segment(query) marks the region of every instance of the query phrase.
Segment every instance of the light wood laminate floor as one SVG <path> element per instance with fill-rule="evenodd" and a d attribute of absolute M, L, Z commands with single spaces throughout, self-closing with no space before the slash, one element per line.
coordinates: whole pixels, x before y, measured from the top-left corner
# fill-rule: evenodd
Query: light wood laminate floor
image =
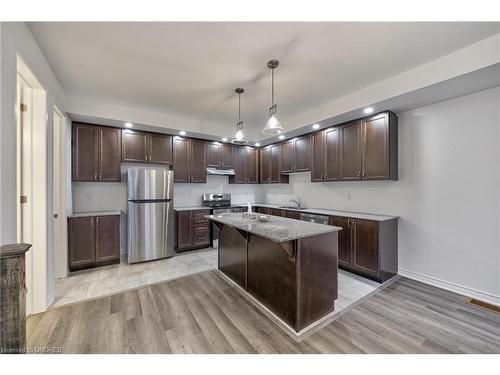
<path fill-rule="evenodd" d="M 469 304 L 466 297 L 408 279 L 402 278 L 372 295 L 331 323 L 299 340 L 289 335 L 245 298 L 216 271 L 210 271 L 89 301 L 54 309 L 27 318 L 27 345 L 32 348 L 38 346 L 61 347 L 64 353 L 500 353 L 500 314 Z"/>

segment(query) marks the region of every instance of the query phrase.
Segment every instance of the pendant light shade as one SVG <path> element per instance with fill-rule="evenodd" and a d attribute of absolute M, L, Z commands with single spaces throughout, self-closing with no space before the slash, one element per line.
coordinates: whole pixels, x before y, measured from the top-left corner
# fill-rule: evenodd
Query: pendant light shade
<path fill-rule="evenodd" d="M 243 121 L 241 121 L 241 94 L 245 92 L 243 88 L 238 88 L 234 90 L 238 95 L 238 122 L 236 126 L 236 132 L 231 142 L 234 144 L 238 144 L 243 145 L 248 143 L 245 136 L 244 130 Z"/>
<path fill-rule="evenodd" d="M 262 132 L 267 135 L 277 135 L 284 132 L 284 128 L 283 128 L 278 120 L 276 115 L 277 111 L 277 106 L 274 102 L 274 71 L 279 65 L 279 60 L 270 60 L 267 64 L 268 68 L 270 68 L 272 72 L 272 91 L 271 89 L 272 104 L 269 110 L 269 118 Z"/>

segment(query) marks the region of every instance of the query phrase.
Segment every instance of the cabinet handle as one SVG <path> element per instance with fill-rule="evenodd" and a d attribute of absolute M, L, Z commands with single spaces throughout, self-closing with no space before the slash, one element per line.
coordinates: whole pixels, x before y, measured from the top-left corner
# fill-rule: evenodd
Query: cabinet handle
<path fill-rule="evenodd" d="M 357 176 L 357 178 L 361 178 L 361 171 L 358 171 Z"/>
<path fill-rule="evenodd" d="M 362 176 L 364 179 L 366 176 L 366 172 L 364 169 Z"/>
<path fill-rule="evenodd" d="M 95 173 L 94 174 L 94 181 L 97 181 L 98 180 L 98 176 L 97 172 Z"/>
<path fill-rule="evenodd" d="M 352 219 L 348 218 L 348 221 L 347 224 L 349 228 L 351 226 L 350 221 Z"/>
<path fill-rule="evenodd" d="M 102 173 L 100 173 L 99 176 L 99 180 L 102 180 Z"/>

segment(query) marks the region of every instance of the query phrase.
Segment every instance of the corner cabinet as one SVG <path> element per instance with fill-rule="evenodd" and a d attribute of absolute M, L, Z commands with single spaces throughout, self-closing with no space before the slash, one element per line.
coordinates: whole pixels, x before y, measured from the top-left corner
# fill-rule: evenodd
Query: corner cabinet
<path fill-rule="evenodd" d="M 341 268 L 370 278 L 380 282 L 384 282 L 398 273 L 398 227 L 397 218 L 382 221 L 378 221 L 345 217 L 331 216 L 329 219 L 329 224 L 343 228 L 339 233 L 338 242 L 338 263 Z"/>
<path fill-rule="evenodd" d="M 398 126 L 396 114 L 389 112 L 376 115 L 337 126 L 313 134 L 311 142 L 312 148 L 311 181 L 316 182 L 341 181 L 383 180 L 398 180 Z"/>
<path fill-rule="evenodd" d="M 78 217 L 68 218 L 68 257 L 69 269 L 72 271 L 120 262 L 120 215 L 104 216 Z"/>
<path fill-rule="evenodd" d="M 206 183 L 206 152 L 205 141 L 199 139 L 195 139 L 179 137 L 174 137 L 173 142 L 173 160 L 174 182 L 181 183 Z"/>
<path fill-rule="evenodd" d="M 235 173 L 234 176 L 229 176 L 229 184 L 256 184 L 259 182 L 258 175 L 258 149 L 249 146 L 233 147 L 234 151 L 234 169 Z"/>
<path fill-rule="evenodd" d="M 121 182 L 121 130 L 116 128 L 100 126 L 74 122 L 72 130 L 72 181 L 77 182 Z"/>
<path fill-rule="evenodd" d="M 122 131 L 122 162 L 144 163 L 172 165 L 172 136 L 162 134 L 150 133 L 126 129 Z"/>

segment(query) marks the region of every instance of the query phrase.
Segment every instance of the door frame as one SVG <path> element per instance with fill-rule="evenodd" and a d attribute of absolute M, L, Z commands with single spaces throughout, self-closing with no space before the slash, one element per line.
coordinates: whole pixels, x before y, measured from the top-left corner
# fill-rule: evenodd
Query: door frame
<path fill-rule="evenodd" d="M 23 133 L 21 129 L 21 84 L 17 84 L 18 92 L 15 113 L 17 124 L 16 134 L 17 150 L 17 173 L 16 177 L 17 185 L 17 209 L 18 215 L 22 213 L 21 200 L 21 194 L 27 195 L 28 207 L 28 217 L 23 219 L 24 215 L 19 215 L 17 233 L 19 242 L 27 239 L 32 245 L 31 249 L 26 253 L 27 293 L 27 315 L 45 311 L 48 305 L 47 287 L 48 283 L 47 252 L 48 235 L 47 230 L 48 225 L 47 220 L 47 144 L 47 93 L 30 69 L 18 55 L 17 57 L 17 78 L 19 83 L 21 78 L 24 84 L 31 92 L 31 108 L 27 111 L 30 119 L 30 138 L 28 146 L 32 153 L 24 163 L 22 157 Z M 26 167 L 30 176 L 29 187 L 22 193 L 22 172 Z M 25 237 L 22 230 L 23 222 L 30 230 Z"/>

